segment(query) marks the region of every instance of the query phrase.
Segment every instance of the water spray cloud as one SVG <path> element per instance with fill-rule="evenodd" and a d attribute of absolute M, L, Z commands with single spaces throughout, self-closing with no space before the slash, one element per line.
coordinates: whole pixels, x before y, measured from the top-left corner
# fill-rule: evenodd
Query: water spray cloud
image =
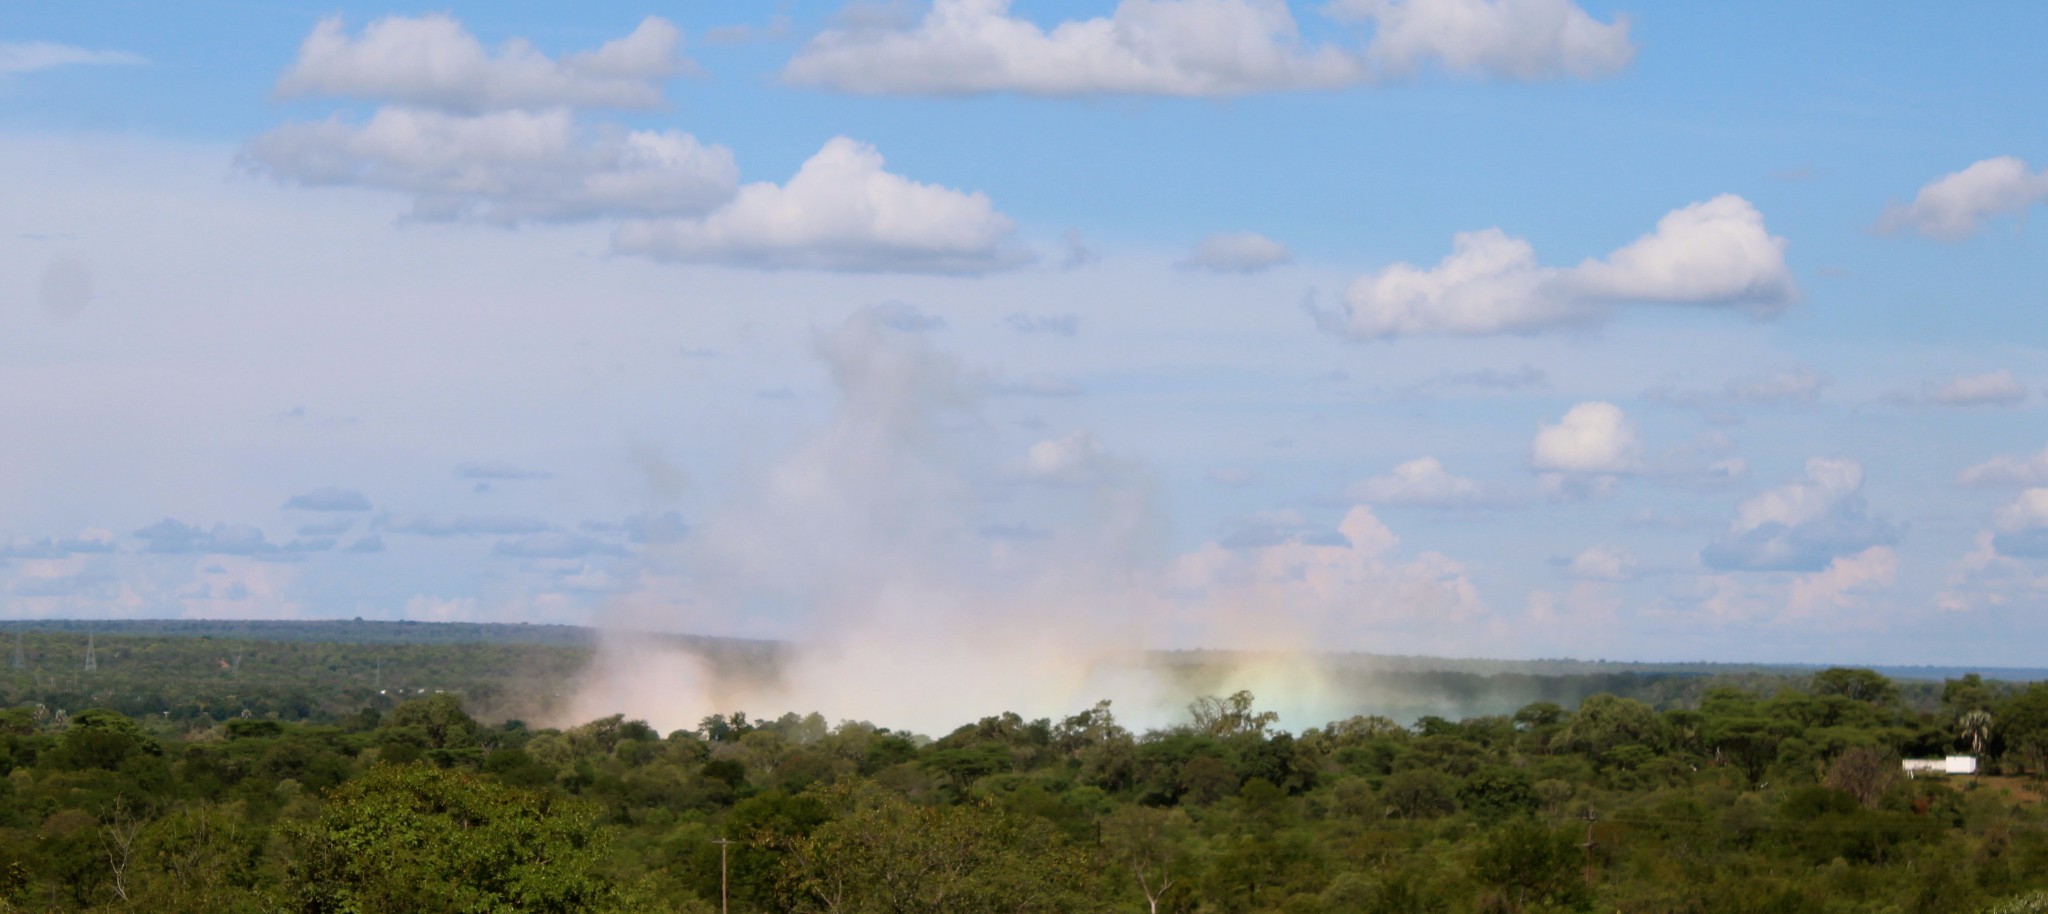
<path fill-rule="evenodd" d="M 619 712 L 668 728 L 690 727 L 712 712 L 804 710 L 931 732 L 1008 709 L 1034 717 L 1070 713 L 1108 697 L 1126 720 L 1143 725 L 1174 721 L 1196 690 L 1257 686 L 1298 725 L 1335 707 L 1314 669 L 1296 656 L 1309 647 L 1364 646 L 1359 634 L 1382 624 L 1422 626 L 1483 611 L 1461 565 L 1439 554 L 1397 559 L 1395 537 L 1366 507 L 1353 508 L 1328 543 L 1285 542 L 1237 551 L 1214 545 L 1174 556 L 1143 465 L 1115 457 L 1085 430 L 1030 446 L 1005 444 L 979 414 L 979 374 L 870 309 L 818 337 L 814 348 L 838 389 L 841 401 L 825 426 L 658 560 L 639 588 L 609 608 L 606 640 L 569 714 L 583 719 Z M 646 637 L 648 631 L 779 637 L 789 642 L 770 662 L 732 663 Z M 1212 681 L 1190 682 L 1147 651 L 1169 647 L 1225 647 L 1269 652 Z M 1017 470 L 1085 450 L 1087 472 L 1021 473 Z M 991 537 L 979 532 L 998 527 L 1044 530 L 1042 537 Z"/>

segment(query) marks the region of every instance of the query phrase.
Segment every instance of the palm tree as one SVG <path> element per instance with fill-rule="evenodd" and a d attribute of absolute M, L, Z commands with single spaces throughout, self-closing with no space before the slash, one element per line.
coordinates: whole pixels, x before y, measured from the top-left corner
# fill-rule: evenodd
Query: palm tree
<path fill-rule="evenodd" d="M 1989 712 L 1981 709 L 1975 709 L 1962 713 L 1958 718 L 1957 724 L 1962 738 L 1969 743 L 1973 754 L 1981 754 L 1989 736 L 1993 722 L 1993 717 Z"/>

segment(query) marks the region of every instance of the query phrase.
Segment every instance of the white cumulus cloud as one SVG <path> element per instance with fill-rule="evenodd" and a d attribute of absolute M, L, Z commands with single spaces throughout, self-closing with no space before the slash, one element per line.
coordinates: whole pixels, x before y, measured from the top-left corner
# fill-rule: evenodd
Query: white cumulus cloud
<path fill-rule="evenodd" d="M 1477 481 L 1450 473 L 1434 456 L 1425 456 L 1396 466 L 1387 473 L 1369 478 L 1352 487 L 1348 494 L 1354 499 L 1371 504 L 1446 507 L 1476 504 L 1485 499 L 1485 492 Z"/>
<path fill-rule="evenodd" d="M 1893 233 L 1909 230 L 1941 240 L 1958 240 L 1978 233 L 1991 218 L 2020 211 L 2048 199 L 2048 172 L 2030 170 L 2028 163 L 2016 157 L 2004 156 L 1982 160 L 1956 172 L 1941 177 L 1922 187 L 1910 203 L 1890 205 L 1877 223 L 1880 230 Z"/>
<path fill-rule="evenodd" d="M 354 125 L 337 116 L 320 122 L 288 124 L 253 140 L 245 151 L 245 162 L 279 180 L 311 186 L 358 186 L 401 192 L 411 196 L 416 219 L 464 219 L 505 224 L 538 220 L 568 220 L 612 216 L 660 216 L 704 213 L 731 199 L 739 182 L 731 151 L 677 131 L 637 131 L 610 125 L 582 125 L 564 109 L 536 112 L 512 110 L 471 116 L 394 105 L 376 110 L 366 122 Z"/>
<path fill-rule="evenodd" d="M 1987 529 L 1975 537 L 1973 550 L 1951 564 L 1946 588 L 1936 596 L 1936 605 L 1946 611 L 1969 611 L 1982 608 L 2016 605 L 2038 605 L 2048 594 L 2048 574 L 2036 574 L 2031 562 L 2002 555 L 1996 545 L 1997 534 Z"/>
<path fill-rule="evenodd" d="M 1986 461 L 1964 469 L 1956 480 L 1959 485 L 1992 487 L 1997 486 L 2048 486 L 2048 447 L 2044 447 L 2041 451 L 2027 455 L 1997 455 Z"/>
<path fill-rule="evenodd" d="M 1223 97 L 1279 91 L 1332 89 L 1406 76 L 1433 62 L 1452 72 L 1512 79 L 1607 75 L 1626 65 L 1634 53 L 1625 22 L 1599 23 L 1569 0 L 1349 0 L 1322 8 L 1333 19 L 1371 26 L 1371 38 L 1359 46 L 1307 42 L 1286 0 L 1121 0 L 1108 16 L 1065 21 L 1048 28 L 1012 14 L 1009 0 L 936 0 L 922 18 L 907 23 L 890 21 L 852 22 L 817 35 L 790 62 L 782 75 L 790 83 L 860 94 L 962 94 L 1012 92 L 1051 96 L 1105 94 Z"/>
<path fill-rule="evenodd" d="M 2023 490 L 2012 503 L 2000 509 L 1995 515 L 1993 526 L 1994 534 L 1993 543 L 1997 552 L 2004 555 L 2028 558 L 2048 557 L 2048 488 L 2036 487 Z"/>
<path fill-rule="evenodd" d="M 1060 438 L 1043 440 L 1032 445 L 1022 459 L 1011 468 L 1023 478 L 1049 482 L 1076 483 L 1093 481 L 1104 477 L 1110 459 L 1096 438 L 1086 431 L 1077 431 Z"/>
<path fill-rule="evenodd" d="M 589 52 L 552 59 L 518 39 L 490 52 L 457 21 L 445 15 L 380 18 L 352 37 L 337 18 L 321 21 L 277 86 L 280 95 L 360 98 L 381 103 L 365 120 L 337 114 L 320 121 L 287 124 L 256 138 L 244 148 L 243 163 L 282 182 L 313 186 L 359 186 L 410 195 L 415 219 L 470 220 L 502 224 L 599 218 L 700 215 L 730 200 L 739 183 L 731 152 L 676 130 L 641 130 L 580 120 L 577 108 L 650 108 L 661 104 L 663 80 L 688 65 L 675 51 L 681 34 L 666 21 L 651 16 L 630 34 Z"/>
<path fill-rule="evenodd" d="M 1572 559 L 1567 568 L 1572 575 L 1581 579 L 1604 581 L 1624 581 L 1632 578 L 1638 561 L 1631 552 L 1623 548 L 1596 545 L 1587 549 Z"/>
<path fill-rule="evenodd" d="M 1740 196 L 1724 195 L 1667 213 L 1652 232 L 1603 258 L 1589 259 L 1572 269 L 1540 265 L 1532 245 L 1497 228 L 1454 235 L 1452 252 L 1432 268 L 1400 262 L 1350 283 L 1339 311 L 1317 311 L 1318 321 L 1326 330 L 1356 340 L 1427 334 L 1464 335 L 1528 332 L 1605 319 L 1617 305 L 1629 303 L 1688 304 L 1740 308 L 1769 314 L 1795 301 L 1799 292 L 1784 258 L 1786 240 L 1770 234 L 1758 209 Z"/>
<path fill-rule="evenodd" d="M 1897 536 L 1889 520 L 1870 514 L 1861 492 L 1864 477 L 1863 468 L 1854 460 L 1816 457 L 1807 461 L 1803 477 L 1757 495 L 1742 503 L 1725 537 L 1703 550 L 1702 559 L 1709 567 L 1724 570 L 1785 571 L 1824 571 L 1839 557 L 1860 553 L 1874 546 L 1889 545 Z"/>
<path fill-rule="evenodd" d="M 1027 257 L 1010 243 L 1015 223 L 995 209 L 987 195 L 920 183 L 884 170 L 884 158 L 871 146 L 841 136 L 830 140 L 784 185 L 765 182 L 745 185 L 729 203 L 699 219 L 628 221 L 613 236 L 616 250 L 674 262 L 711 262 L 764 269 L 805 269 L 871 272 L 977 273 L 1018 265 Z"/>
<path fill-rule="evenodd" d="M 788 64 L 783 77 L 791 83 L 862 94 L 962 94 L 1009 91 L 1057 96 L 1105 93 L 1182 96 L 1229 96 L 1276 90 L 1334 88 L 1362 81 L 1367 71 L 1355 54 L 1330 46 L 1310 47 L 1303 44 L 1296 21 L 1283 0 L 1121 0 L 1111 16 L 1065 22 L 1048 30 L 1010 13 L 1010 0 L 937 0 L 922 19 L 907 29 L 885 25 L 827 30 L 816 37 Z"/>
<path fill-rule="evenodd" d="M 1856 553 L 1835 557 L 1820 571 L 1793 579 L 1787 587 L 1786 610 L 1792 616 L 1808 616 L 1857 608 L 1866 594 L 1889 587 L 1895 582 L 1899 561 L 1896 551 L 1889 546 L 1873 546 Z"/>
<path fill-rule="evenodd" d="M 2018 532 L 2048 527 L 2048 488 L 2036 487 L 2025 490 L 2009 505 L 2001 509 L 1996 516 L 1996 526 L 2004 532 Z"/>
<path fill-rule="evenodd" d="M 1743 503 L 1738 510 L 1736 530 L 1749 530 L 1772 523 L 1794 526 L 1810 523 L 1822 518 L 1844 499 L 1859 490 L 1863 480 L 1861 464 L 1845 459 L 1813 458 L 1806 463 L 1806 478 L 1763 493 Z"/>
<path fill-rule="evenodd" d="M 1990 526 L 1976 534 L 1973 551 L 1951 564 L 1946 588 L 1936 596 L 1936 605 L 1948 611 L 1965 611 L 1986 607 L 2038 605 L 2048 593 L 2048 573 L 2038 572 L 2040 558 L 2048 557 L 2048 487 L 2031 487 L 2019 493 L 2014 500 L 1994 513 Z"/>
<path fill-rule="evenodd" d="M 1660 219 L 1652 232 L 1599 260 L 1588 260 L 1563 277 L 1576 295 L 1596 300 L 1708 304 L 1743 304 L 1767 310 L 1788 304 L 1797 292 L 1783 255 L 1788 242 L 1769 233 L 1761 213 L 1747 200 L 1729 193 L 1672 211 Z"/>
<path fill-rule="evenodd" d="M 1589 401 L 1574 406 L 1556 424 L 1542 424 L 1533 442 L 1530 462 L 1533 469 L 1566 474 L 1615 475 L 1635 472 L 1641 465 L 1641 447 L 1635 425 L 1618 406 L 1604 401 Z"/>
<path fill-rule="evenodd" d="M 460 22 L 443 13 L 416 17 L 390 16 L 371 21 L 358 36 L 350 36 L 340 18 L 323 19 L 302 43 L 297 59 L 279 80 L 276 91 L 284 97 L 313 96 L 364 98 L 465 112 L 566 107 L 648 109 L 662 104 L 662 81 L 690 66 L 677 52 L 682 34 L 660 17 L 646 17 L 633 32 L 595 50 L 551 59 L 523 40 L 508 41 L 494 52 L 484 47 Z"/>
<path fill-rule="evenodd" d="M 1616 73 L 1630 64 L 1635 52 L 1625 18 L 1603 24 L 1569 0 L 1336 0 L 1327 8 L 1336 18 L 1369 19 L 1377 26 L 1367 57 L 1389 74 L 1408 74 L 1434 62 L 1452 72 L 1532 80 L 1563 76 L 1590 78 Z"/>
<path fill-rule="evenodd" d="M 1344 293 L 1343 314 L 1320 312 L 1318 317 L 1325 329 L 1357 340 L 1430 333 L 1471 335 L 1529 330 L 1588 319 L 1587 310 L 1550 292 L 1548 287 L 1557 272 L 1537 264 L 1532 245 L 1496 229 L 1457 234 L 1453 240 L 1453 251 L 1431 269 L 1400 262 L 1354 281 Z"/>
<path fill-rule="evenodd" d="M 1183 267 L 1221 273 L 1255 273 L 1289 262 L 1293 256 L 1284 244 L 1254 232 L 1238 232 L 1212 235 L 1202 240 L 1182 263 Z"/>
<path fill-rule="evenodd" d="M 1236 550 L 1214 543 L 1181 555 L 1171 563 L 1163 583 L 1214 616 L 1242 644 L 1297 644 L 1304 638 L 1327 644 L 1352 639 L 1362 626 L 1391 626 L 1380 633 L 1406 626 L 1434 626 L 1478 617 L 1487 610 L 1463 564 L 1438 552 L 1424 552 L 1404 561 L 1393 554 L 1400 540 L 1364 505 L 1352 507 L 1339 523 L 1336 538 L 1298 538 Z"/>

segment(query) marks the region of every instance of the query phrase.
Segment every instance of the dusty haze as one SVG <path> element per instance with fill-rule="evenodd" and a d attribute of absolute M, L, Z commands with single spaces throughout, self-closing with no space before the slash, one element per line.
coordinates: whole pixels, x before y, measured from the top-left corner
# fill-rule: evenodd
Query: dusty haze
<path fill-rule="evenodd" d="M 602 622 L 608 633 L 567 715 L 577 721 L 620 712 L 664 729 L 691 728 L 709 713 L 808 711 L 932 733 L 1008 709 L 1030 717 L 1066 715 L 1108 698 L 1126 723 L 1152 727 L 1180 719 L 1194 691 L 1144 657 L 1150 648 L 1205 647 L 1268 652 L 1202 687 L 1251 689 L 1290 726 L 1314 725 L 1359 710 L 1365 696 L 1335 694 L 1308 650 L 1374 648 L 1364 632 L 1481 610 L 1461 566 L 1438 554 L 1392 559 L 1397 540 L 1364 505 L 1350 508 L 1335 531 L 1231 550 L 1213 543 L 1181 554 L 1170 550 L 1145 467 L 1114 457 L 1086 429 L 1052 434 L 1018 453 L 1001 449 L 979 409 L 989 381 L 936 348 L 896 307 L 860 311 L 814 344 L 841 397 L 828 423 L 650 567 L 636 592 L 614 601 Z M 649 631 L 787 637 L 794 645 L 771 676 L 729 676 L 694 653 L 634 633 Z"/>

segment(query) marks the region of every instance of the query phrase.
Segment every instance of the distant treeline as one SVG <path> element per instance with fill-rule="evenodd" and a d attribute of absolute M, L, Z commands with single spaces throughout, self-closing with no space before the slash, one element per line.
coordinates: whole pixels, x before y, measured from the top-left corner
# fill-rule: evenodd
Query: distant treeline
<path fill-rule="evenodd" d="M 365 621 L 144 620 L 126 621 L 37 620 L 0 622 L 0 702 L 66 709 L 97 706 L 194 722 L 250 715 L 294 721 L 332 722 L 366 707 L 390 708 L 405 697 L 442 692 L 462 694 L 470 713 L 486 721 L 553 719 L 597 649 L 597 630 L 573 626 Z M 1762 694 L 1805 687 L 1816 671 L 1799 668 L 1725 664 L 1625 664 L 1562 660 L 1500 661 L 1330 653 L 1289 661 L 1317 666 L 1338 714 L 1371 714 L 1406 722 L 1432 716 L 1452 719 L 1508 713 L 1535 701 L 1574 707 L 1592 694 L 1628 697 L 1660 710 L 1696 707 L 1712 689 L 1731 687 Z M 1231 673 L 1256 655 L 1213 650 L 1146 653 L 1130 658 L 1161 672 L 1187 696 L 1228 692 Z M 788 646 L 768 641 L 660 635 L 679 649 L 697 652 L 725 676 L 772 680 Z M 1909 710 L 1930 711 L 1940 704 L 1941 680 L 1897 679 L 1898 701 Z M 89 644 L 96 669 L 85 669 Z"/>
<path fill-rule="evenodd" d="M 1332 652 L 1316 655 L 1325 667 L 1390 672 L 1458 672 L 1478 675 L 1517 674 L 1532 676 L 1571 676 L 1597 674 L 1682 674 L 1712 676 L 1738 676 L 1757 674 L 1784 676 L 1808 676 L 1840 664 L 1780 664 L 1695 661 L 1653 662 L 1557 658 L 1524 660 L 1375 654 L 1356 652 Z M 1983 678 L 2017 682 L 2048 680 L 2048 668 L 2018 667 L 1905 665 L 1861 666 L 1893 679 L 1940 681 L 1975 674 Z M 1212 650 L 1184 650 L 1158 653 L 1170 662 L 1196 664 L 1226 664 L 1253 653 Z"/>
<path fill-rule="evenodd" d="M 603 632 L 585 625 L 531 625 L 527 623 L 432 623 L 370 619 L 307 619 L 293 622 L 276 619 L 10 619 L 0 622 L 0 637 L 31 631 L 138 637 L 208 637 L 249 641 L 314 641 L 318 643 L 511 643 L 562 648 L 593 648 Z M 1726 662 L 1646 662 L 1552 658 L 1537 660 L 1504 660 L 1348 652 L 1315 653 L 1318 665 L 1341 674 L 1398 674 L 1402 672 L 1456 672 L 1478 676 L 1558 678 L 1562 676 L 1639 676 L 1649 681 L 1674 676 L 1809 676 L 1832 664 L 1730 664 Z M 1893 679 L 1937 682 L 1970 674 L 2012 682 L 2048 681 L 2048 668 L 2004 668 L 2000 666 L 1865 666 Z M 780 641 L 672 633 L 635 633 L 635 639 L 656 639 L 709 654 L 775 660 L 788 646 Z M 1223 668 L 1261 655 L 1215 650 L 1173 650 L 1143 654 L 1144 659 L 1173 668 Z"/>
<path fill-rule="evenodd" d="M 27 632 L 232 639 L 252 641 L 376 644 L 519 644 L 585 647 L 596 646 L 603 632 L 593 627 L 553 624 L 394 621 L 357 619 L 347 620 L 0 620 L 0 635 Z M 1835 664 L 1730 663 L 1701 661 L 1649 662 L 1557 658 L 1524 660 L 1332 652 L 1315 655 L 1323 666 L 1340 671 L 1405 672 L 1451 672 L 1487 676 L 1506 674 L 1537 677 L 1633 674 L 1652 677 L 1673 674 L 1728 677 L 1755 674 L 1805 677 Z M 1893 679 L 1939 681 L 1974 673 L 1984 678 L 2015 682 L 2048 680 L 2048 668 L 2021 667 L 1880 665 L 1866 667 Z M 634 638 L 650 638 L 707 651 L 773 656 L 788 646 L 776 641 L 665 633 L 635 633 Z M 1205 667 L 1231 665 L 1256 653 L 1213 650 L 1150 651 L 1145 658 L 1172 666 Z"/>
<path fill-rule="evenodd" d="M 22 620 L 0 621 L 0 633 L 30 632 L 165 637 L 193 637 L 255 641 L 424 644 L 489 643 L 586 646 L 596 643 L 597 630 L 581 626 L 448 622 L 384 621 L 356 619 L 293 621 L 259 620 Z"/>

